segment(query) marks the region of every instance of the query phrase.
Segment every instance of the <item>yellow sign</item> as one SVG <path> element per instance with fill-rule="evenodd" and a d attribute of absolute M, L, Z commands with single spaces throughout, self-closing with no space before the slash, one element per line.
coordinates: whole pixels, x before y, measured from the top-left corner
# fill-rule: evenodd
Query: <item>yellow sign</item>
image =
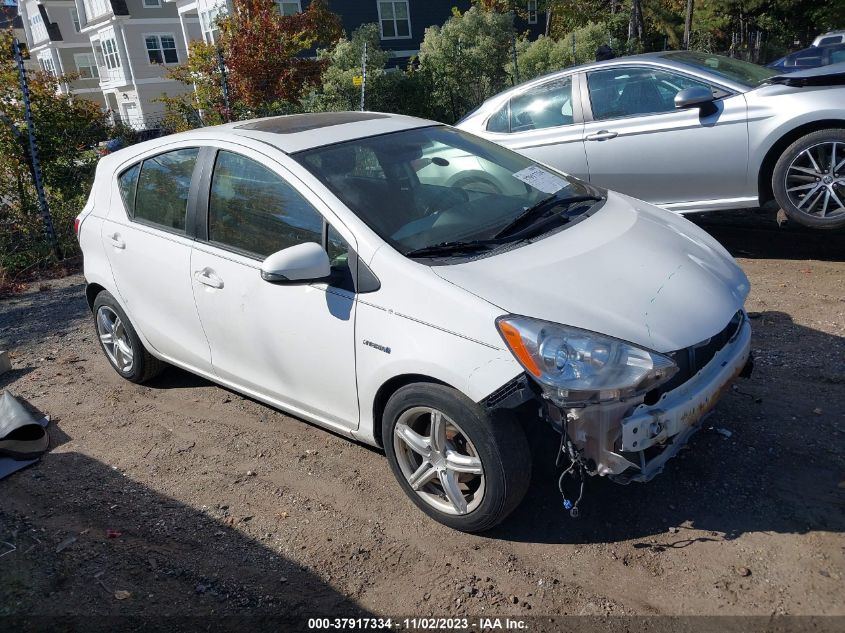
<path fill-rule="evenodd" d="M 353 76 L 352 80 L 353 86 L 358 87 L 362 85 L 363 81 L 363 77 L 361 76 Z"/>

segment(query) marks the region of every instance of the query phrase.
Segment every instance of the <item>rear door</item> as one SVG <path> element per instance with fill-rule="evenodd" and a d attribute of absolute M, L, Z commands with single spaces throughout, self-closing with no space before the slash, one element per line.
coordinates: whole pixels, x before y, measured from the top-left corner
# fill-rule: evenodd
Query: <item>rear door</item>
<path fill-rule="evenodd" d="M 585 118 L 591 119 L 583 127 L 590 182 L 660 205 L 681 204 L 696 201 L 711 201 L 741 198 L 747 191 L 748 141 L 745 98 L 684 74 L 649 66 L 615 66 L 586 73 L 588 101 L 585 105 Z M 697 108 L 675 109 L 674 97 L 681 89 L 700 85 L 712 90 L 717 99 L 711 112 Z"/>
<path fill-rule="evenodd" d="M 193 204 L 201 148 L 197 146 L 172 146 L 168 149 L 149 153 L 141 159 L 122 165 L 117 171 L 108 216 L 103 223 L 101 235 L 122 305 L 136 328 L 152 348 L 165 358 L 203 372 L 211 370 L 209 349 L 194 302 L 189 267 L 193 240 L 187 229 L 189 204 Z"/>
<path fill-rule="evenodd" d="M 588 171 L 583 139 L 583 126 L 580 101 L 578 97 L 577 76 L 567 74 L 530 87 L 523 92 L 513 97 L 496 113 L 488 119 L 484 136 L 488 139 L 576 177 L 588 179 Z"/>

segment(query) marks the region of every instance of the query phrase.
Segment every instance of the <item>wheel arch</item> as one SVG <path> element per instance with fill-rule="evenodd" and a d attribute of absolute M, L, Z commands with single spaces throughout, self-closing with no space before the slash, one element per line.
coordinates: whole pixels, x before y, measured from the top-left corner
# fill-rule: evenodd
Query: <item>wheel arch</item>
<path fill-rule="evenodd" d="M 385 408 L 392 395 L 402 388 L 409 385 L 418 383 L 437 384 L 453 388 L 453 386 L 441 380 L 422 374 L 403 374 L 392 377 L 382 384 L 377 391 L 373 401 L 373 432 L 374 438 L 380 448 L 384 448 L 382 440 L 383 421 L 382 419 Z"/>
<path fill-rule="evenodd" d="M 88 283 L 85 290 L 86 298 L 89 308 L 89 309 L 93 311 L 94 303 L 98 294 L 106 289 L 103 286 L 97 283 Z"/>
<path fill-rule="evenodd" d="M 785 149 L 794 142 L 807 134 L 824 129 L 834 128 L 839 129 L 845 129 L 845 120 L 839 119 L 824 119 L 803 124 L 792 129 L 784 134 L 770 147 L 761 163 L 758 173 L 758 195 L 760 207 L 774 200 L 774 194 L 772 186 L 772 179 L 776 163 Z"/>

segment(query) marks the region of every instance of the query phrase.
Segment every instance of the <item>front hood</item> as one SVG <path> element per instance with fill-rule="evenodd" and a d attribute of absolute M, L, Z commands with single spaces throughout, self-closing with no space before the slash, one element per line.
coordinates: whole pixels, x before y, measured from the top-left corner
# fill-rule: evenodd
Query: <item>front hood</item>
<path fill-rule="evenodd" d="M 795 87 L 815 86 L 838 85 L 845 84 L 845 62 L 840 62 L 815 68 L 795 71 L 772 77 L 768 79 L 768 83 L 785 85 Z"/>
<path fill-rule="evenodd" d="M 682 217 L 611 191 L 603 208 L 590 218 L 532 244 L 500 254 L 462 264 L 432 267 L 439 276 L 508 312 L 574 326 L 610 335 L 662 353 L 678 350 L 704 340 L 721 331 L 744 302 L 749 290 L 748 279 L 727 251 L 709 235 Z"/>

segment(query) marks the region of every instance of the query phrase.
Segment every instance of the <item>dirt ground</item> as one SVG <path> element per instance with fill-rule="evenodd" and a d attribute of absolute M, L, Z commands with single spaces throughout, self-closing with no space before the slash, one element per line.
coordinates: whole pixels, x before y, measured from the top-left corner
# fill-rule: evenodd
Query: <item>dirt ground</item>
<path fill-rule="evenodd" d="M 14 368 L 0 383 L 51 417 L 52 450 L 41 462 L 0 482 L 0 615 L 331 615 L 421 616 L 428 615 L 840 615 L 845 614 L 845 235 L 778 226 L 758 213 L 698 217 L 697 221 L 734 252 L 753 284 L 747 308 L 753 314 L 755 367 L 753 378 L 740 381 L 684 452 L 654 482 L 623 487 L 604 480 L 590 480 L 580 520 L 570 519 L 561 506 L 553 464 L 555 440 L 539 421 L 526 420 L 535 454 L 534 478 L 527 499 L 503 525 L 480 537 L 455 532 L 427 519 L 403 495 L 381 454 L 171 367 L 147 387 L 124 382 L 111 370 L 96 342 L 80 275 L 34 285 L 23 294 L 0 301 L 0 349 L 11 350 Z"/>

